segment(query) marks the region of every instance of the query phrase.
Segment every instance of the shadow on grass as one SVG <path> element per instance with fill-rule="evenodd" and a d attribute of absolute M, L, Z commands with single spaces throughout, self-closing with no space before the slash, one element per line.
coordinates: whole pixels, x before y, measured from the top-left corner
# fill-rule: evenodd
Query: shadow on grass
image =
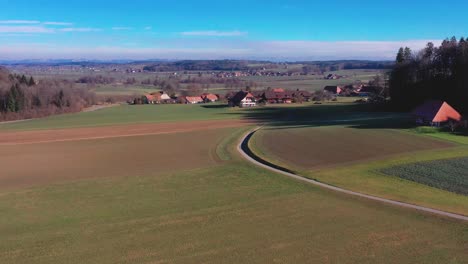
<path fill-rule="evenodd" d="M 408 114 L 382 111 L 370 104 L 355 104 L 351 103 L 343 104 L 338 103 L 336 104 L 330 104 L 314 105 L 310 104 L 285 106 L 287 105 L 259 107 L 245 110 L 235 113 L 225 113 L 240 115 L 244 119 L 253 122 L 267 125 L 275 128 L 298 127 L 313 127 L 338 125 L 361 129 L 392 129 L 414 128 L 416 125 L 413 119 Z"/>
<path fill-rule="evenodd" d="M 221 109 L 230 107 L 226 104 L 205 104 L 200 107 L 202 107 L 208 109 Z"/>

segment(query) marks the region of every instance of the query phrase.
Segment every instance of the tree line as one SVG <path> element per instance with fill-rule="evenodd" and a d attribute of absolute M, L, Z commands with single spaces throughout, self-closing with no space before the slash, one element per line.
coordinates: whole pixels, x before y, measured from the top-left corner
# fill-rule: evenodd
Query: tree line
<path fill-rule="evenodd" d="M 191 60 L 183 60 L 185 61 L 167 62 L 160 62 L 150 65 L 146 66 L 142 69 L 146 71 L 157 72 L 180 71 L 222 71 L 231 70 L 240 71 L 249 69 L 248 65 L 248 61 L 226 60 L 197 60 L 199 61 Z"/>
<path fill-rule="evenodd" d="M 95 94 L 87 89 L 75 87 L 73 82 L 62 80 L 43 80 L 36 82 L 33 77 L 27 77 L 23 75 L 12 74 L 6 69 L 0 67 L 0 120 L 11 120 L 41 117 L 55 114 L 80 111 L 85 107 L 95 104 L 97 101 Z"/>
<path fill-rule="evenodd" d="M 438 47 L 429 41 L 424 49 L 418 52 L 414 52 L 408 47 L 400 48 L 397 54 L 395 66 L 390 75 L 390 94 L 393 105 L 400 110 L 408 110 L 413 108 L 427 100 L 443 100 L 448 102 L 464 113 L 468 113 L 468 104 L 466 104 L 468 97 L 468 40 L 464 38 L 458 39 L 453 37 L 444 41 Z"/>

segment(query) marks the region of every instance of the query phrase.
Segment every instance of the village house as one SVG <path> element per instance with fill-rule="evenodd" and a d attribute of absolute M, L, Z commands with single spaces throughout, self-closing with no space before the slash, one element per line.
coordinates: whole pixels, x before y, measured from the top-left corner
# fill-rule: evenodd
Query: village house
<path fill-rule="evenodd" d="M 209 103 L 218 101 L 219 99 L 219 97 L 217 95 L 209 93 L 205 93 L 201 95 L 201 97 L 205 103 Z"/>
<path fill-rule="evenodd" d="M 263 98 L 266 103 L 274 104 L 277 103 L 292 103 L 293 99 L 293 94 L 291 91 L 287 91 L 281 88 L 275 88 L 277 89 L 268 90 L 264 92 Z"/>
<path fill-rule="evenodd" d="M 239 92 L 229 99 L 229 105 L 233 107 L 237 106 L 242 107 L 254 107 L 257 105 L 255 96 L 251 93 L 246 91 L 239 91 Z"/>
<path fill-rule="evenodd" d="M 335 95 L 337 95 L 341 94 L 343 90 L 341 86 L 326 86 L 324 89 L 324 91 L 331 93 Z"/>
<path fill-rule="evenodd" d="M 312 97 L 312 94 L 308 91 L 307 91 L 299 90 L 299 89 L 294 92 L 293 93 L 293 97 L 295 98 L 299 98 L 300 96 L 303 100 L 304 101 L 308 102 L 311 101 Z"/>
<path fill-rule="evenodd" d="M 201 96 L 183 96 L 179 98 L 179 101 L 184 104 L 199 104 L 204 102 L 204 101 Z"/>
<path fill-rule="evenodd" d="M 341 76 L 334 74 L 329 74 L 324 78 L 327 80 L 336 80 L 341 78 Z"/>
<path fill-rule="evenodd" d="M 460 113 L 447 103 L 448 102 L 431 100 L 426 102 L 422 105 L 417 108 L 413 111 L 413 115 L 416 119 L 416 122 L 420 124 L 427 124 L 438 127 L 445 124 L 449 122 L 454 122 L 458 123 L 462 121 L 462 117 Z"/>
<path fill-rule="evenodd" d="M 155 104 L 168 103 L 172 101 L 171 97 L 164 92 L 162 91 L 158 92 L 154 92 L 143 96 L 143 103 L 148 104 Z"/>
<path fill-rule="evenodd" d="M 252 93 L 258 102 L 271 103 L 269 104 L 285 103 L 287 104 L 299 101 L 310 101 L 312 97 L 311 93 L 307 91 L 302 91 L 298 89 L 295 91 L 287 90 L 280 88 L 276 88 L 274 89 L 270 89 L 262 91 L 253 91 Z"/>
<path fill-rule="evenodd" d="M 368 97 L 374 95 L 378 95 L 382 93 L 383 92 L 383 88 L 378 86 L 362 86 L 358 91 L 358 95 L 362 97 Z"/>

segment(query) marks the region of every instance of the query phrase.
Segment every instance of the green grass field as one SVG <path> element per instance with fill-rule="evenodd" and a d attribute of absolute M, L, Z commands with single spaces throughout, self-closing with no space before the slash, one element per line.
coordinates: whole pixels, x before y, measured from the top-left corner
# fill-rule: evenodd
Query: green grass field
<path fill-rule="evenodd" d="M 183 105 L 177 104 L 163 105 L 122 105 L 91 112 L 85 112 L 70 114 L 57 115 L 39 119 L 8 123 L 0 123 L 0 131 L 50 129 L 67 128 L 88 127 L 145 123 L 175 122 L 186 121 L 239 119 L 250 120 L 258 122 L 283 121 L 301 121 L 316 120 L 324 116 L 352 118 L 367 117 L 371 114 L 359 112 L 366 105 L 355 105 L 351 103 L 356 98 L 339 98 L 339 102 L 328 102 L 321 105 L 314 105 L 310 103 L 287 105 L 273 105 L 248 109 L 232 108 L 227 106 L 227 104 L 219 103 L 195 105 Z M 386 117 L 389 115 L 383 114 L 378 114 L 373 117 Z M 292 114 L 294 118 L 291 119 Z"/>
<path fill-rule="evenodd" d="M 239 118 L 243 109 L 225 107 L 225 105 L 217 104 L 207 104 L 205 105 L 124 105 L 108 108 L 92 112 L 86 112 L 53 116 L 45 118 L 14 123 L 0 124 L 0 131 L 5 130 L 24 130 L 47 129 L 84 127 L 146 123 L 171 122 L 206 120 L 228 119 Z"/>
<path fill-rule="evenodd" d="M 0 150 L 22 156 L 26 152 L 27 169 L 38 173 L 24 173 L 24 177 L 36 178 L 42 170 L 30 162 L 40 163 L 45 154 L 77 161 L 60 171 L 62 161 L 48 163 L 58 174 L 77 171 L 87 172 L 89 177 L 68 179 L 13 190 L 0 188 L 0 234 L 0 258 L 2 263 L 247 263 L 304 263 L 308 262 L 331 263 L 466 263 L 468 239 L 466 225 L 459 222 L 335 193 L 296 181 L 255 167 L 240 159 L 234 149 L 238 139 L 249 128 L 223 129 L 202 133 L 180 133 L 163 135 L 24 145 L 16 153 L 0 145 Z M 89 149 L 93 163 L 73 158 Z M 128 160 L 118 161 L 124 151 Z M 166 152 L 168 147 L 172 147 L 178 154 Z M 1 166 L 14 166 L 12 161 Z"/>
<path fill-rule="evenodd" d="M 278 77 L 258 76 L 242 77 L 242 79 L 255 82 L 263 88 L 270 87 L 278 87 L 295 90 L 300 89 L 311 91 L 316 91 L 323 90 L 324 87 L 330 85 L 346 85 L 358 82 L 367 82 L 383 71 L 373 70 L 341 70 L 343 71 L 328 72 L 324 75 L 333 74 L 338 74 L 348 77 L 335 80 L 325 80 L 323 75 L 294 76 L 284 76 Z"/>

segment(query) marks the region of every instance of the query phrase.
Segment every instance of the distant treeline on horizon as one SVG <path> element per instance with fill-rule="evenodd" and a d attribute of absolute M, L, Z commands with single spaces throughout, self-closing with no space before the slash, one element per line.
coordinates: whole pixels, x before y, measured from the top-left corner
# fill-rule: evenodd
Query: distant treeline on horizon
<path fill-rule="evenodd" d="M 91 61 L 61 60 L 22 60 L 20 61 L 0 61 L 0 64 L 15 66 L 65 66 L 69 65 L 80 66 L 119 65 L 123 65 L 127 64 L 132 65 L 136 64 L 145 65 L 143 70 L 156 72 L 171 71 L 242 71 L 280 68 L 280 66 L 301 64 L 310 67 L 322 69 L 325 71 L 331 71 L 347 69 L 391 69 L 394 65 L 394 61 L 347 60 L 321 61 L 274 62 L 270 61 L 242 60 L 176 60 L 172 61 L 168 60 L 160 60 L 136 61 L 129 60 Z"/>

